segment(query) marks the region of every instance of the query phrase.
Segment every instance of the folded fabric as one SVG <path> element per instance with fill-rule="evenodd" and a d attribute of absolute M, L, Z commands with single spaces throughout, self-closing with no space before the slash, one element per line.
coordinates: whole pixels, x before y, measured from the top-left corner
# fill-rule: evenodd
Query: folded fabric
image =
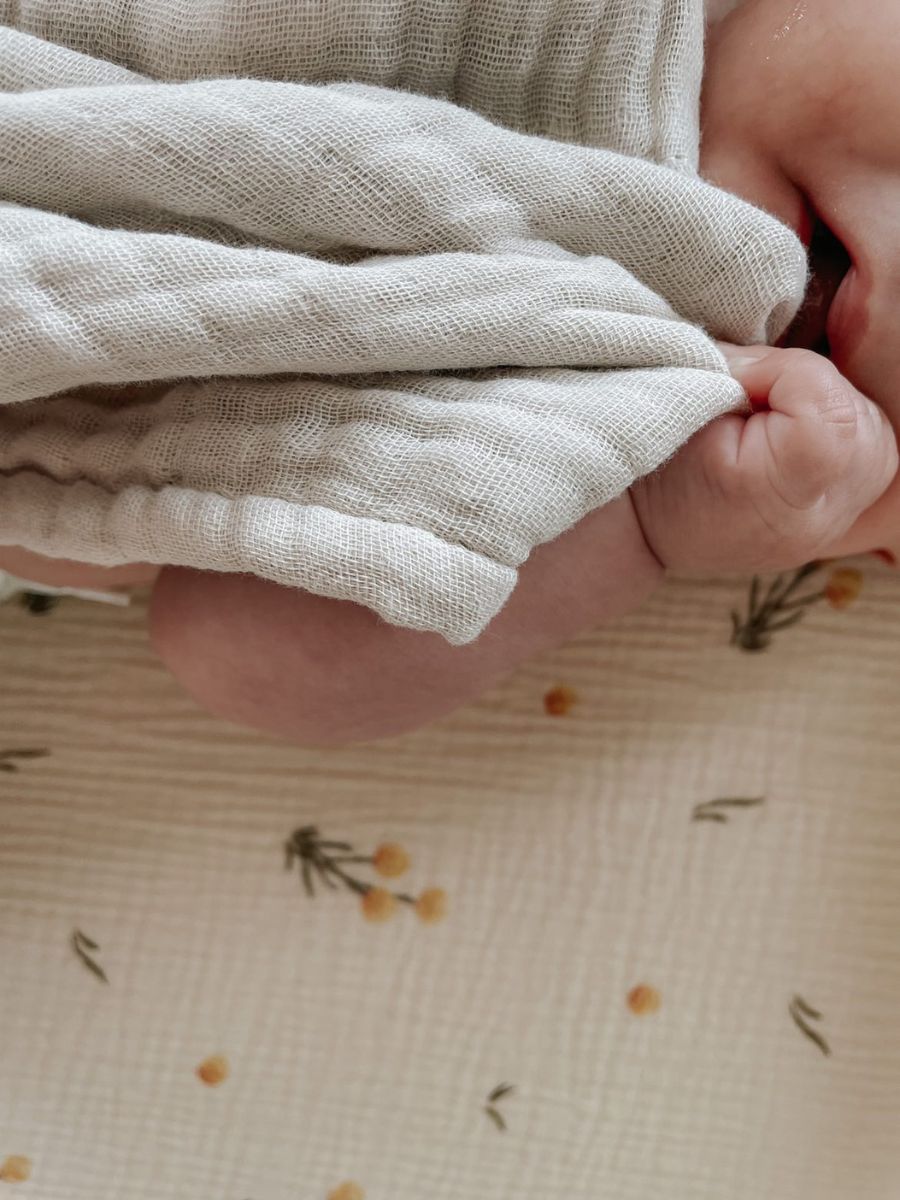
<path fill-rule="evenodd" d="M 702 181 L 695 175 L 703 13 L 700 0 L 558 0 L 519 8 L 509 3 L 335 3 L 298 7 L 287 0 L 183 6 L 174 1 L 26 3 L 0 6 L 10 28 L 0 29 L 0 496 L 0 541 L 107 565 L 134 559 L 244 572 L 369 605 L 389 621 L 464 642 L 478 635 L 506 599 L 527 554 L 664 462 L 693 432 L 743 399 L 710 335 L 741 343 L 775 339 L 803 296 L 807 269 L 802 244 L 775 219 Z"/>

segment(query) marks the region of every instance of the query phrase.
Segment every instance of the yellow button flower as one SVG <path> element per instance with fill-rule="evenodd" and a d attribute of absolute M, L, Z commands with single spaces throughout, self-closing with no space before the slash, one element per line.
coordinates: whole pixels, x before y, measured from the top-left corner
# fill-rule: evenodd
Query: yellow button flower
<path fill-rule="evenodd" d="M 0 1167 L 0 1181 L 8 1183 L 16 1183 L 27 1182 L 31 1176 L 32 1166 L 31 1162 L 26 1156 L 13 1155 L 6 1158 Z"/>
<path fill-rule="evenodd" d="M 196 1069 L 196 1073 L 203 1083 L 211 1087 L 218 1086 L 228 1078 L 230 1071 L 228 1060 L 223 1055 L 215 1055 L 204 1060 Z"/>
<path fill-rule="evenodd" d="M 354 1182 L 348 1181 L 340 1185 L 329 1193 L 328 1200 L 365 1200 L 365 1194 L 362 1188 Z"/>
<path fill-rule="evenodd" d="M 629 993 L 627 999 L 628 1006 L 632 1013 L 639 1016 L 652 1015 L 659 1011 L 662 1001 L 661 995 L 657 989 L 649 985 L 642 984 L 633 988 Z"/>
<path fill-rule="evenodd" d="M 404 874 L 410 866 L 410 857 L 403 846 L 395 843 L 384 843 L 377 848 L 373 856 L 373 866 L 377 873 L 386 878 L 395 878 Z"/>
<path fill-rule="evenodd" d="M 547 691 L 543 698 L 545 711 L 550 715 L 561 716 L 568 714 L 577 702 L 578 696 L 574 689 L 566 686 L 557 686 Z"/>
<path fill-rule="evenodd" d="M 825 592 L 826 598 L 831 607 L 839 610 L 846 609 L 855 601 L 861 592 L 863 581 L 862 574 L 857 570 L 850 568 L 841 568 L 832 573 L 826 585 Z"/>
<path fill-rule="evenodd" d="M 395 914 L 397 902 L 393 894 L 385 889 L 378 887 L 372 887 L 364 894 L 361 901 L 362 910 L 366 919 L 372 922 L 379 923 L 389 920 Z"/>
<path fill-rule="evenodd" d="M 445 918 L 447 910 L 447 897 L 445 891 L 440 888 L 431 888 L 422 892 L 415 902 L 415 909 L 420 919 L 426 923 L 437 923 Z"/>

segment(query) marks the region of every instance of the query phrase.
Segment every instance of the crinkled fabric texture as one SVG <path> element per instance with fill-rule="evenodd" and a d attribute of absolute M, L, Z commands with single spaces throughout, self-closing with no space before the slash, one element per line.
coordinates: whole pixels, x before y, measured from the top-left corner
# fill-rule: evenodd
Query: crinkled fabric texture
<path fill-rule="evenodd" d="M 744 399 L 712 340 L 771 341 L 787 326 L 803 295 L 807 268 L 801 243 L 774 218 L 701 181 L 696 173 L 703 38 L 703 0 L 331 0 L 327 3 L 136 0 L 0 1 L 0 368 L 0 541 L 107 565 L 135 559 L 245 572 L 370 606 L 389 621 L 464 642 L 477 636 L 507 598 L 529 553 L 660 465 L 699 428 Z"/>
<path fill-rule="evenodd" d="M 3 673 L 0 712 L 0 1166 L 24 1161 L 29 1183 L 0 1183 L 2 1200 L 328 1200 L 608 1200 L 896 1200 L 900 1192 L 900 887 L 900 739 L 900 582 L 871 559 L 851 608 L 809 603 L 801 623 L 774 633 L 769 651 L 750 655 L 730 642 L 732 609 L 747 619 L 751 581 L 671 580 L 639 611 L 524 668 L 488 697 L 427 729 L 380 744 L 310 751 L 237 731 L 198 710 L 147 652 L 143 611 L 65 602 L 48 618 L 0 604 Z M 386 841 L 408 851 L 410 870 L 388 879 L 367 862 L 343 863 L 351 880 L 430 900 L 427 925 L 402 902 L 385 924 L 370 924 L 356 892 L 312 875 L 309 897 L 296 857 L 285 871 L 282 842 L 312 824 L 337 858 L 370 856 Z M 823 568 L 792 595 L 840 594 L 846 569 Z M 108 985 L 91 974 L 70 944 L 75 927 L 92 940 Z M 484 1109 L 500 1084 L 515 1087 L 493 1105 L 504 1132 Z M 218 1055 L 229 1077 L 211 1091 L 195 1073 L 214 1079 Z M 3 752 L 28 747 L 49 752 L 40 760 Z"/>

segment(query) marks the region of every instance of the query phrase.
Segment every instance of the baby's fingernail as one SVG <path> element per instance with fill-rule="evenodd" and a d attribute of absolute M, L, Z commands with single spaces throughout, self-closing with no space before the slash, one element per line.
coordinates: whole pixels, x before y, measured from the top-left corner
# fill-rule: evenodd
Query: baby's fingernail
<path fill-rule="evenodd" d="M 771 348 L 767 346 L 753 347 L 747 347 L 720 341 L 716 345 L 734 371 L 753 367 L 771 352 Z"/>
<path fill-rule="evenodd" d="M 743 356 L 734 356 L 728 355 L 727 362 L 730 369 L 732 372 L 752 368 L 759 360 L 755 357 Z"/>

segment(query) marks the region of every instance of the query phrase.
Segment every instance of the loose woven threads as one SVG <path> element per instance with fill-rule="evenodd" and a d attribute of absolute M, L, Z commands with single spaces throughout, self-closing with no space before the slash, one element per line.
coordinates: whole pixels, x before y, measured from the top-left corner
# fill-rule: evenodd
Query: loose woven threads
<path fill-rule="evenodd" d="M 702 66 L 702 4 L 688 0 L 536 0 L 530 5 L 440 3 L 230 4 L 226 23 L 217 0 L 185 7 L 174 0 L 27 2 L 17 5 L 17 29 L 0 30 L 0 236 L 5 318 L 0 327 L 0 540 L 103 564 L 137 559 L 247 572 L 372 606 L 390 621 L 465 641 L 478 634 L 515 586 L 516 569 L 532 550 L 666 460 L 696 429 L 741 400 L 708 334 L 745 342 L 777 336 L 802 296 L 806 268 L 801 244 L 772 218 L 696 178 L 697 98 Z M 73 387 L 174 380 L 165 391 L 69 395 Z"/>

